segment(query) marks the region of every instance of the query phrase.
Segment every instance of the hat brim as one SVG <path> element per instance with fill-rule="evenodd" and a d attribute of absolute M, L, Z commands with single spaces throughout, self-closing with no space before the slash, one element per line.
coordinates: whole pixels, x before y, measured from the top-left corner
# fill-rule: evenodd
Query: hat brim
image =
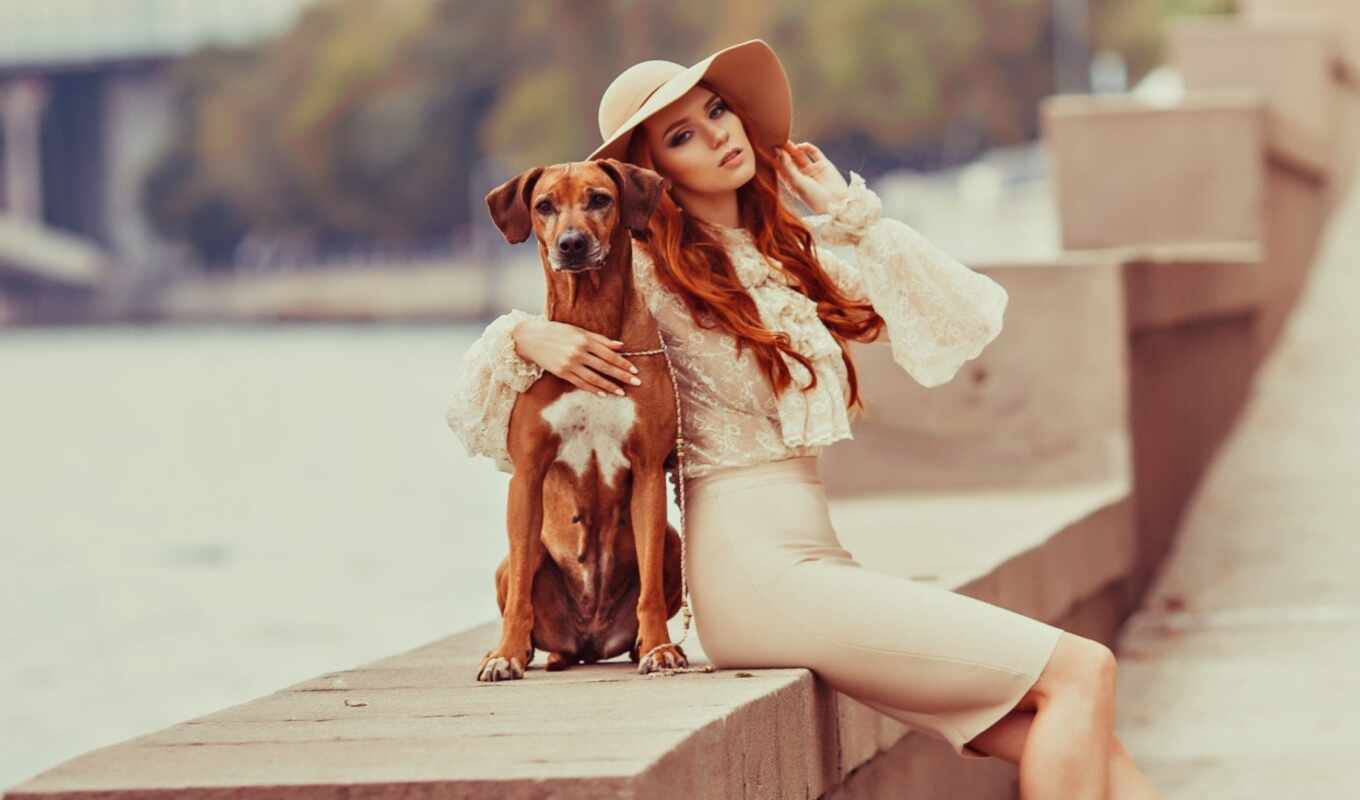
<path fill-rule="evenodd" d="M 792 96 L 787 74 L 772 48 L 761 39 L 753 39 L 720 50 L 667 80 L 644 103 L 613 135 L 588 156 L 586 160 L 609 158 L 625 161 L 631 136 L 638 125 L 657 112 L 679 99 L 702 80 L 711 83 L 721 95 L 734 101 L 743 109 L 748 128 L 747 136 L 760 145 L 775 146 L 788 140 L 791 132 Z"/>

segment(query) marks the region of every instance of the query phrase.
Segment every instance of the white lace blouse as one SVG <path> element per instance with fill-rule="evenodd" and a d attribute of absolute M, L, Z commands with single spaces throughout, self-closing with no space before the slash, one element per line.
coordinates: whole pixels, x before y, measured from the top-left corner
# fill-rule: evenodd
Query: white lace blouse
<path fill-rule="evenodd" d="M 814 363 L 818 376 L 817 388 L 805 393 L 797 390 L 810 381 L 805 367 L 782 353 L 794 382 L 777 398 L 750 348 L 737 355 L 735 338 L 725 332 L 697 327 L 682 300 L 658 282 L 653 263 L 641 247 L 633 247 L 634 284 L 648 305 L 669 348 L 681 397 L 682 433 L 685 439 L 684 478 L 696 477 L 718 467 L 739 466 L 817 453 L 824 446 L 852 436 L 847 408 L 850 384 L 838 345 L 817 315 L 814 302 L 793 286 L 776 260 L 763 258 L 745 229 L 710 225 L 726 243 L 739 280 L 754 300 L 766 329 L 787 332 L 795 349 Z M 869 301 L 884 321 L 894 361 L 922 385 L 932 387 L 950 381 L 964 362 L 977 356 L 1000 332 L 1009 295 L 1000 284 L 960 263 L 902 221 L 881 216 L 881 200 L 853 170 L 848 193 L 824 214 L 808 217 L 820 262 L 832 280 L 852 298 Z M 517 323 L 536 314 L 514 309 L 492 321 L 464 355 L 447 414 L 447 423 L 470 454 L 491 457 L 501 472 L 514 472 L 507 451 L 508 422 L 515 399 L 542 375 L 543 368 L 517 355 L 510 333 Z M 827 246 L 853 245 L 853 262 L 842 259 Z"/>

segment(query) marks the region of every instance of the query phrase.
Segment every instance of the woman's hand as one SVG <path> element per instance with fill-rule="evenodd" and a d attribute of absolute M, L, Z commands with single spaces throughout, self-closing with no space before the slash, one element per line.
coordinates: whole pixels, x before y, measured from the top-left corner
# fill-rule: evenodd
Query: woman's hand
<path fill-rule="evenodd" d="M 848 184 L 838 170 L 814 144 L 806 142 L 796 145 L 789 141 L 779 146 L 778 155 L 779 175 L 782 184 L 815 214 L 825 213 L 833 202 L 843 197 L 848 190 Z"/>
<path fill-rule="evenodd" d="M 595 392 L 602 396 L 607 392 L 623 395 L 624 391 L 604 376 L 608 376 L 637 386 L 641 381 L 633 374 L 638 371 L 628 360 L 613 351 L 623 344 L 592 331 L 567 323 L 531 317 L 518 323 L 511 332 L 517 354 L 539 365 L 545 370 L 581 389 Z"/>

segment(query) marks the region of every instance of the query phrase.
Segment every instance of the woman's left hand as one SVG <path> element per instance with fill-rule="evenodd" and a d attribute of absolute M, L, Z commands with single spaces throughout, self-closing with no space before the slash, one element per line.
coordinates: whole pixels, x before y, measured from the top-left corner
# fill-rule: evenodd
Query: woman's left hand
<path fill-rule="evenodd" d="M 809 142 L 796 145 L 788 141 L 779 147 L 777 162 L 782 183 L 815 214 L 825 213 L 832 203 L 844 196 L 848 189 L 847 183 L 839 171 L 816 146 Z"/>

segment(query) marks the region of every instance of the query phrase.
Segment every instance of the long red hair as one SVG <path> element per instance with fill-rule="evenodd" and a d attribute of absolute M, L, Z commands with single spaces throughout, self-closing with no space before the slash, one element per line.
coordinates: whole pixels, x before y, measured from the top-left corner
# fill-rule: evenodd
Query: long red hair
<path fill-rule="evenodd" d="M 665 191 L 649 223 L 647 241 L 634 240 L 634 247 L 643 246 L 655 264 L 659 282 L 682 299 L 698 326 L 723 329 L 735 337 L 738 350 L 750 346 L 777 395 L 794 382 L 788 366 L 778 354 L 781 350 L 808 369 L 812 379 L 803 392 L 815 386 L 818 378 L 809 359 L 793 349 L 787 334 L 771 332 L 762 325 L 756 306 L 739 281 L 724 244 L 688 214 Z M 886 323 L 868 303 L 856 302 L 838 290 L 817 259 L 813 235 L 799 217 L 787 209 L 781 199 L 774 155 L 761 147 L 752 147 L 756 160 L 756 175 L 737 190 L 740 224 L 751 232 L 756 249 L 779 262 L 788 274 L 795 277 L 801 291 L 816 303 L 817 314 L 840 346 L 851 390 L 847 408 L 863 404 L 859 396 L 856 370 L 845 343 L 849 340 L 867 342 L 876 339 Z M 626 161 L 655 170 L 647 139 L 640 131 L 631 140 Z M 746 125 L 746 115 L 724 97 L 724 105 Z M 702 85 L 721 95 L 716 88 L 701 81 Z M 706 316 L 715 324 L 702 324 Z"/>

